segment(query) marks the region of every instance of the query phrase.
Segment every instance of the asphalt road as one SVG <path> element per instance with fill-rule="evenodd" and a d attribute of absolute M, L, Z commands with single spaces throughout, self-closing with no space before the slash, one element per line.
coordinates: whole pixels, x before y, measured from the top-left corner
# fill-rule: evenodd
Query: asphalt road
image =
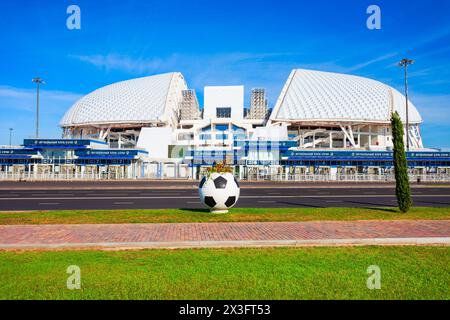
<path fill-rule="evenodd" d="M 0 190 L 0 211 L 95 209 L 135 209 L 180 208 L 202 208 L 198 195 L 197 189 L 191 185 L 183 187 L 158 189 L 127 188 L 103 189 L 98 188 L 88 189 L 4 189 Z M 397 205 L 393 187 L 389 185 L 382 187 L 353 186 L 341 187 L 280 188 L 242 188 L 237 207 L 309 207 L 313 208 L 332 207 L 388 207 Z M 450 187 L 425 187 L 416 186 L 413 188 L 414 206 L 450 207 Z"/>

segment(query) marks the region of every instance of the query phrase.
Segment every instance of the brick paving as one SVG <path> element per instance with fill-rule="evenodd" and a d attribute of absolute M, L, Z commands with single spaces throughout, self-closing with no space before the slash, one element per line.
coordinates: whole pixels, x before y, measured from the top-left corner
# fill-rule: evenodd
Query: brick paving
<path fill-rule="evenodd" d="M 280 243 L 284 241 L 312 241 L 324 241 L 328 243 L 338 242 L 343 240 L 372 239 L 390 239 L 394 241 L 398 239 L 423 239 L 427 238 L 444 239 L 446 243 L 450 243 L 450 220 L 422 221 L 356 221 L 332 222 L 328 221 L 308 222 L 215 223 L 183 223 L 161 224 L 129 224 L 41 225 L 10 225 L 0 226 L 0 248 L 7 249 L 15 248 L 64 247 L 102 246 L 125 247 L 133 245 L 145 244 L 149 247 L 169 247 L 174 244 L 181 245 L 196 242 L 196 246 L 202 247 L 202 243 L 214 243 L 219 247 L 221 242 L 230 244 L 234 243 L 242 245 L 259 242 L 264 242 L 268 245 Z M 352 245 L 352 240 L 347 242 Z"/>

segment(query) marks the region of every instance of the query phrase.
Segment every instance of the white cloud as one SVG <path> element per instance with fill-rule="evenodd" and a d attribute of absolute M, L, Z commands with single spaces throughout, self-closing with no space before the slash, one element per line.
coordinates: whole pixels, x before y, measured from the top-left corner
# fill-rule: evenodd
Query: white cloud
<path fill-rule="evenodd" d="M 351 72 L 359 70 L 374 64 L 380 62 L 393 58 L 393 57 L 398 55 L 398 53 L 390 53 L 367 61 L 365 62 L 360 63 L 353 66 L 349 67 L 346 68 L 346 72 Z"/>
<path fill-rule="evenodd" d="M 125 56 L 114 54 L 110 54 L 106 55 L 70 55 L 71 58 L 77 59 L 83 62 L 86 62 L 100 68 L 103 68 L 107 70 L 120 70 L 125 71 L 131 73 L 136 73 L 140 74 L 145 73 L 151 73 L 159 70 L 163 68 L 168 66 L 173 65 L 176 60 L 176 56 L 171 56 L 167 58 L 163 59 L 135 59 Z"/>
<path fill-rule="evenodd" d="M 36 89 L 32 89 L 18 88 L 4 85 L 0 85 L 0 145 L 9 143 L 9 128 L 13 128 L 13 144 L 22 144 L 22 138 L 33 137 L 35 133 L 35 125 Z M 61 130 L 58 126 L 59 120 L 70 107 L 75 102 L 82 96 L 80 94 L 55 90 L 48 90 L 43 87 L 40 93 L 40 131 L 41 137 L 53 138 L 60 136 Z"/>
<path fill-rule="evenodd" d="M 10 86 L 0 85 L 0 108 L 10 110 L 16 109 L 27 110 L 34 110 L 36 102 L 36 90 L 34 89 L 15 88 Z M 60 106 L 66 106 L 78 100 L 82 95 L 76 93 L 53 90 L 48 90 L 42 89 L 40 92 L 40 101 L 43 106 L 48 106 L 50 107 L 49 111 L 55 110 L 60 110 Z"/>
<path fill-rule="evenodd" d="M 411 98 L 414 104 L 418 109 L 422 116 L 424 123 L 429 124 L 433 124 L 440 125 L 444 124 L 450 126 L 450 94 L 444 95 L 436 95 L 414 94 Z"/>
<path fill-rule="evenodd" d="M 260 74 L 269 68 L 272 73 L 276 68 L 291 69 L 301 67 L 305 68 L 341 72 L 349 72 L 358 70 L 379 62 L 389 59 L 398 54 L 396 53 L 391 53 L 351 66 L 345 66 L 335 61 L 319 61 L 311 63 L 303 63 L 300 54 L 288 53 L 263 53 L 259 54 L 238 52 L 207 55 L 196 55 L 174 54 L 168 57 L 147 59 L 137 58 L 116 54 L 100 55 L 70 55 L 70 57 L 106 70 L 119 70 L 134 74 L 148 74 L 165 71 L 174 71 L 181 70 L 185 73 L 195 70 L 196 74 L 223 73 L 238 71 L 244 71 L 236 77 L 238 79 L 253 71 Z"/>
<path fill-rule="evenodd" d="M 276 99 L 283 84 L 291 69 L 298 66 L 295 62 L 296 56 L 289 53 L 266 53 L 258 54 L 235 52 L 222 54 L 206 55 L 198 55 L 174 54 L 168 57 L 147 59 L 133 58 L 116 54 L 83 56 L 84 55 L 71 55 L 70 57 L 106 70 L 120 70 L 135 75 L 149 75 L 157 73 L 180 71 L 185 75 L 190 87 L 202 92 L 204 85 L 220 85 L 243 84 L 250 87 L 261 86 L 270 90 L 270 97 Z"/>
<path fill-rule="evenodd" d="M 161 58 L 152 58 L 148 59 L 138 58 L 133 58 L 128 56 L 116 54 L 98 55 L 69 55 L 69 57 L 76 59 L 107 70 L 119 70 L 131 73 L 140 74 L 158 72 L 162 70 L 168 70 L 184 68 L 189 68 L 195 66 L 202 66 L 206 68 L 210 66 L 215 66 L 228 67 L 228 64 L 244 63 L 249 62 L 260 62 L 268 58 L 287 55 L 289 54 L 259 54 L 241 53 L 232 53 L 209 55 L 197 55 L 173 54 L 169 56 Z"/>

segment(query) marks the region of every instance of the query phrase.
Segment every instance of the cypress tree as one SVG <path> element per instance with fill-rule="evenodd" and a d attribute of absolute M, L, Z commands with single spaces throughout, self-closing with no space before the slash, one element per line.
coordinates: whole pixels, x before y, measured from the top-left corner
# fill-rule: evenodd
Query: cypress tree
<path fill-rule="evenodd" d="M 394 147 L 393 154 L 393 158 L 395 174 L 396 186 L 396 194 L 399 210 L 403 213 L 408 212 L 412 205 L 412 200 L 409 181 L 408 172 L 408 166 L 405 149 L 404 142 L 404 134 L 403 125 L 399 114 L 396 112 L 392 114 L 391 120 L 393 143 Z"/>

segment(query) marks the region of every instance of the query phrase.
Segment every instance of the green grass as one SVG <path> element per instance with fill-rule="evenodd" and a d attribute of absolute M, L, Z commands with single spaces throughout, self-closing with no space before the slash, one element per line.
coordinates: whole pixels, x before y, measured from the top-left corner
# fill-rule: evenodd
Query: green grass
<path fill-rule="evenodd" d="M 152 210 L 86 210 L 56 211 L 10 212 L 0 212 L 0 225 L 23 224 L 93 224 L 144 223 L 164 223 L 215 222 L 253 222 L 276 221 L 304 221 L 327 220 L 333 221 L 346 220 L 412 220 L 423 219 L 427 220 L 450 219 L 450 208 L 414 208 L 406 214 L 400 213 L 396 209 L 376 208 L 277 208 L 270 209 L 257 208 L 237 208 L 230 210 L 230 214 L 220 215 L 214 215 L 205 210 L 172 209 Z"/>
<path fill-rule="evenodd" d="M 0 299 L 446 299 L 450 299 L 450 247 L 336 247 L 332 248 L 293 248 L 237 249 L 158 250 L 128 251 L 66 251 L 0 252 L 0 272 L 1 276 Z M 78 265 L 81 269 L 82 290 L 69 290 L 66 286 L 67 277 L 66 268 L 70 265 Z M 378 265 L 381 269 L 381 290 L 369 290 L 366 286 L 368 275 L 366 271 L 369 265 Z"/>

